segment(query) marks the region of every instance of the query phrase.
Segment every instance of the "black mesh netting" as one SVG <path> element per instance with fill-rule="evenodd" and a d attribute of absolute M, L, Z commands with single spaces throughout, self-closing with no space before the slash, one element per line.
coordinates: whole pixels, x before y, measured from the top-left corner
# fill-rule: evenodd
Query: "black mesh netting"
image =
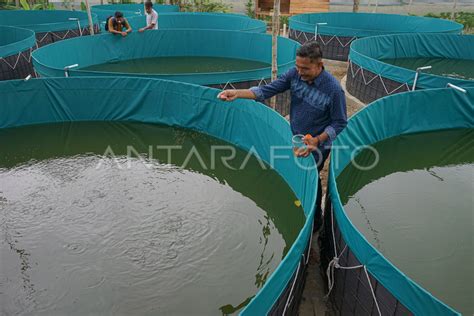
<path fill-rule="evenodd" d="M 89 27 L 84 27 L 79 30 L 79 28 L 62 31 L 52 31 L 48 32 L 36 33 L 36 38 L 38 47 L 40 47 L 53 43 L 63 40 L 79 36 L 90 35 Z M 94 24 L 94 33 L 97 34 L 100 32 L 100 28 L 98 24 Z"/>
<path fill-rule="evenodd" d="M 322 49 L 323 53 L 323 58 L 334 60 L 343 61 L 347 61 L 350 49 L 350 43 L 356 39 L 355 37 L 344 37 L 318 34 L 318 38 L 317 41 L 320 45 Z M 309 41 L 315 41 L 315 33 L 304 32 L 296 30 L 290 29 L 289 32 L 289 38 L 295 40 L 301 44 L 303 44 Z"/>
<path fill-rule="evenodd" d="M 31 53 L 32 49 L 28 49 L 17 54 L 1 58 L 0 59 L 0 80 L 23 79 L 29 75 L 34 76 L 34 72 L 33 67 L 31 60 Z"/>
<path fill-rule="evenodd" d="M 334 285 L 330 295 L 329 300 L 334 310 L 337 315 L 379 315 L 368 281 L 367 276 L 363 268 L 349 270 L 343 269 L 335 269 L 334 278 Z M 338 227 L 335 216 L 331 216 L 333 209 L 329 198 L 327 198 L 323 228 L 318 241 L 321 249 L 321 271 L 326 271 L 329 263 L 336 255 L 334 252 L 333 231 L 337 251 L 339 256 L 339 265 L 343 267 L 351 267 L 361 265 L 361 264 L 346 244 Z M 368 275 L 379 307 L 382 315 L 412 315 L 412 313 L 403 305 L 381 284 L 372 276 L 369 271 Z M 328 277 L 324 275 L 325 281 Z"/>
<path fill-rule="evenodd" d="M 305 284 L 307 269 L 306 255 L 308 255 L 309 242 L 306 248 L 305 253 L 301 258 L 298 266 L 288 284 L 278 299 L 273 306 L 268 315 L 272 316 L 283 315 L 298 315 L 299 307 L 301 300 Z"/>
<path fill-rule="evenodd" d="M 408 85 L 385 78 L 365 69 L 354 63 L 350 62 L 347 73 L 346 89 L 349 93 L 365 103 L 369 103 L 383 97 L 397 93 L 409 91 L 410 89 Z"/>

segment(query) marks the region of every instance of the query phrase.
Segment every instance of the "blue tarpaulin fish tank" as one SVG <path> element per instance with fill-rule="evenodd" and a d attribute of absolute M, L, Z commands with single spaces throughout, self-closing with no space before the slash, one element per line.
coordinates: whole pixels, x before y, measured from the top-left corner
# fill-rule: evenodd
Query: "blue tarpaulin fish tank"
<path fill-rule="evenodd" d="M 87 77 L 83 78 L 51 78 L 0 82 L 0 95 L 3 103 L 0 109 L 0 133 L 27 131 L 36 128 L 46 128 L 54 123 L 92 122 L 128 122 L 129 126 L 121 125 L 109 125 L 109 131 L 102 135 L 108 135 L 112 132 L 127 135 L 135 129 L 130 123 L 161 124 L 193 130 L 230 143 L 246 151 L 250 151 L 275 170 L 298 199 L 290 202 L 294 210 L 304 212 L 304 223 L 296 238 L 284 257 L 271 275 L 265 277 L 265 285 L 239 306 L 225 306 L 224 311 L 238 311 L 243 315 L 253 315 L 295 313 L 299 302 L 293 297 L 301 294 L 305 268 L 309 260 L 308 245 L 312 231 L 317 184 L 317 171 L 313 158 L 298 160 L 293 157 L 290 126 L 278 113 L 259 103 L 247 100 L 239 100 L 229 104 L 216 98 L 218 90 L 182 83 L 160 80 L 120 77 Z M 58 139 L 66 142 L 60 151 L 65 155 L 64 148 L 89 148 L 85 144 L 73 142 L 77 138 L 72 125 L 56 126 L 67 133 Z M 66 247 L 75 255 L 84 254 L 84 247 L 78 241 Z M 26 155 L 33 153 L 35 146 L 23 149 L 21 143 L 13 143 L 8 150 L 19 150 Z M 102 286 L 106 281 L 99 278 L 91 281 L 90 290 Z M 4 200 L 13 210 L 20 205 L 13 203 L 15 194 Z M 135 250 L 127 253 L 140 262 L 147 263 L 141 260 L 141 256 Z M 36 275 L 29 263 L 25 263 L 28 268 L 25 273 Z M 27 164 L 16 171 L 22 173 L 33 165 Z M 81 199 L 78 205 L 83 208 L 91 203 Z M 12 241 L 15 249 L 21 246 L 21 241 Z M 1 181 L 15 181 L 4 174 Z M 273 148 L 278 148 L 278 158 L 274 157 Z M 29 257 L 28 262 L 35 258 L 26 251 Z M 196 302 L 195 311 L 202 310 Z M 9 306 L 17 309 L 23 305 Z M 41 161 L 35 160 L 29 162 L 35 164 Z M 97 200 L 99 191 L 93 194 Z M 289 159 L 280 159 L 285 154 Z M 31 289 L 32 285 L 28 283 L 26 287 Z M 140 136 L 134 131 L 135 138 Z M 27 303 L 26 308 L 32 307 Z"/>
<path fill-rule="evenodd" d="M 0 26 L 0 80 L 17 79 L 24 78 L 33 73 L 33 66 L 31 60 L 31 53 L 36 47 L 35 33 L 31 30 L 21 28 L 4 26 Z"/>
<path fill-rule="evenodd" d="M 38 74 L 43 77 L 63 77 L 67 71 L 69 76 L 134 76 L 165 79 L 186 82 L 220 88 L 247 88 L 267 83 L 271 75 L 271 35 L 258 33 L 217 30 L 197 30 L 183 29 L 179 30 L 150 31 L 142 33 L 134 32 L 124 38 L 110 34 L 70 40 L 48 46 L 35 51 L 33 55 L 33 63 Z M 292 40 L 281 37 L 278 40 L 278 70 L 280 75 L 292 67 L 299 44 Z M 278 110 L 283 113 L 288 111 L 288 94 L 281 96 Z M 177 68 L 188 65 L 178 73 L 175 68 L 168 71 L 160 71 L 160 66 L 172 63 Z M 156 63 L 158 68 L 155 72 L 149 67 L 150 63 Z M 216 69 L 225 64 L 233 67 Z M 193 69 L 204 63 L 209 66 Z M 143 66 L 137 70 L 137 62 Z M 66 71 L 65 67 L 76 65 Z"/>
<path fill-rule="evenodd" d="M 353 311 L 357 314 L 402 315 L 457 315 L 461 312 L 471 314 L 473 310 L 472 301 L 472 265 L 468 262 L 460 262 L 449 258 L 472 254 L 472 229 L 465 227 L 472 217 L 472 199 L 464 193 L 472 184 L 471 180 L 458 187 L 448 199 L 441 193 L 450 189 L 434 190 L 428 199 L 415 196 L 426 196 L 427 190 L 433 189 L 433 185 L 421 185 L 418 170 L 432 183 L 440 185 L 449 180 L 449 173 L 456 179 L 457 172 L 450 171 L 443 180 L 437 173 L 443 174 L 441 169 L 447 166 L 461 165 L 467 178 L 473 171 L 474 88 L 469 88 L 462 90 L 447 88 L 403 93 L 381 99 L 372 103 L 351 118 L 346 128 L 338 137 L 334 144 L 338 150 L 332 152 L 329 175 L 329 199 L 325 214 L 324 243 L 324 262 L 330 278 L 331 300 L 336 308 L 343 314 Z M 461 237 L 450 239 L 444 235 L 450 234 L 448 227 L 460 230 Z M 413 173 L 417 179 L 411 178 L 410 183 L 399 183 L 395 177 L 404 177 Z M 439 199 L 436 205 L 449 205 L 436 210 L 427 205 L 427 200 Z M 391 240 L 385 237 L 389 235 L 398 240 L 397 251 L 389 251 Z M 450 140 L 428 151 L 428 145 L 437 139 Z M 352 166 L 358 166 L 358 172 L 346 171 Z M 389 207 L 390 200 L 394 200 L 398 207 Z M 445 240 L 433 245 L 433 239 Z M 378 216 L 383 218 L 377 225 Z M 424 238 L 433 234 L 438 237 Z M 381 142 L 390 142 L 388 147 Z M 434 275 L 424 277 L 432 271 Z M 409 196 L 410 192 L 414 194 L 414 199 Z M 365 185 L 370 191 L 363 191 Z M 391 176 L 389 182 L 383 180 Z"/>
<path fill-rule="evenodd" d="M 401 34 L 397 35 L 371 37 L 358 40 L 353 43 L 350 50 L 346 84 L 348 92 L 363 102 L 368 103 L 382 97 L 396 93 L 417 89 L 444 88 L 449 83 L 462 87 L 474 87 L 474 35 L 438 34 Z"/>
<path fill-rule="evenodd" d="M 80 11 L 54 10 L 0 10 L 0 25 L 18 27 L 28 29 L 35 32 L 38 47 L 39 47 L 62 40 L 89 34 L 89 23 L 87 13 Z M 92 14 L 92 20 L 94 25 L 95 33 L 99 32 L 99 21 L 96 15 Z"/>
<path fill-rule="evenodd" d="M 321 44 L 324 58 L 336 60 L 347 61 L 351 44 L 354 40 L 365 37 L 394 34 L 407 33 L 453 33 L 458 34 L 462 32 L 463 25 L 452 21 L 432 18 L 391 14 L 369 13 L 330 12 L 332 13 L 312 13 L 297 15 L 290 18 L 289 27 L 289 37 L 296 40 L 301 43 L 316 40 Z"/>

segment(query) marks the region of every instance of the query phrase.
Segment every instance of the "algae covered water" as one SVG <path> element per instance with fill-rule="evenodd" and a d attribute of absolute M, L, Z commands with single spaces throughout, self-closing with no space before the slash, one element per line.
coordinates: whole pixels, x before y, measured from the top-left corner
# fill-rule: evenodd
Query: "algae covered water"
<path fill-rule="evenodd" d="M 29 126 L 0 130 L 1 155 L 0 160 L 0 314 L 70 315 L 218 315 L 235 313 L 241 310 L 264 284 L 288 251 L 306 220 L 302 209 L 295 204 L 296 197 L 279 175 L 255 157 L 224 142 L 196 132 L 159 125 L 137 123 L 81 122 Z"/>
<path fill-rule="evenodd" d="M 420 67 L 428 66 L 432 66 L 432 69 L 423 70 L 423 73 L 427 73 L 460 79 L 469 80 L 474 80 L 474 60 L 468 59 L 459 59 L 437 58 L 398 58 L 396 59 L 384 59 L 380 61 L 400 67 L 415 70 Z"/>
<path fill-rule="evenodd" d="M 355 158 L 356 164 L 349 164 L 337 178 L 338 188 L 346 213 L 360 232 L 398 268 L 413 280 L 442 301 L 461 313 L 468 315 L 473 314 L 474 254 L 473 240 L 474 222 L 474 129 L 460 129 L 399 136 L 382 141 L 373 146 L 379 156 L 377 166 L 367 171 L 362 171 L 354 166 L 371 166 L 377 158 L 373 150 L 364 150 Z"/>
<path fill-rule="evenodd" d="M 196 73 L 233 72 L 234 71 L 247 71 L 270 67 L 271 65 L 267 63 L 257 61 L 231 58 L 215 57 L 187 56 L 185 57 L 159 57 L 145 58 L 117 61 L 94 65 L 82 68 L 80 69 L 86 71 L 108 72 L 129 73 L 152 74 L 173 74 Z"/>

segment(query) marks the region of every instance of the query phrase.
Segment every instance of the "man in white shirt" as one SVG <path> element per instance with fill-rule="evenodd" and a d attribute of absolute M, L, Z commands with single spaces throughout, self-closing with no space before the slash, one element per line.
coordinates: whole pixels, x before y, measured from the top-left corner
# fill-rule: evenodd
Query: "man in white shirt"
<path fill-rule="evenodd" d="M 142 28 L 139 29 L 139 32 L 143 32 L 146 30 L 157 30 L 158 28 L 158 16 L 157 12 L 153 9 L 153 5 L 151 1 L 146 1 L 145 4 L 146 25 L 146 27 Z"/>

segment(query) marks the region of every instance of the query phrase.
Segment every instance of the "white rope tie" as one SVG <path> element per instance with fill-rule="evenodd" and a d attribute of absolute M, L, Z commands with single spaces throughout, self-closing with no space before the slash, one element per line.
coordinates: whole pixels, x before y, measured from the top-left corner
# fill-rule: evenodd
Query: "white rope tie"
<path fill-rule="evenodd" d="M 21 52 L 19 52 L 16 56 L 16 60 L 15 60 L 13 65 L 11 64 L 5 59 L 1 57 L 0 56 L 0 60 L 1 60 L 6 64 L 13 70 L 15 69 L 18 63 L 20 58 Z"/>
<path fill-rule="evenodd" d="M 54 32 L 48 32 L 57 38 L 63 40 L 67 37 L 69 33 L 72 33 L 77 36 L 77 33 L 71 30 L 67 30 L 65 34 L 63 35 L 65 36 L 61 36 L 57 34 Z"/>
<path fill-rule="evenodd" d="M 0 61 L 2 61 L 9 66 L 12 70 L 16 69 L 16 68 L 18 65 L 20 58 L 21 58 L 25 59 L 29 64 L 31 61 L 31 53 L 33 49 L 34 48 L 30 48 L 29 51 L 28 57 L 25 57 L 23 53 L 24 52 L 21 52 L 17 53 L 16 58 L 16 59 L 13 64 L 13 65 L 6 60 L 5 58 L 1 57 L 0 56 Z M 16 56 L 14 55 L 10 55 L 12 56 L 7 56 L 9 57 Z"/>
<path fill-rule="evenodd" d="M 263 82 L 264 86 L 265 84 L 266 86 L 267 82 L 265 78 L 263 78 L 259 81 L 258 86 L 261 86 Z"/>
<path fill-rule="evenodd" d="M 374 302 L 376 306 L 378 313 L 380 316 L 382 315 L 378 302 L 376 298 L 375 292 L 372 286 L 368 272 L 366 267 L 364 264 L 363 268 L 368 281 L 368 282 Z"/>
<path fill-rule="evenodd" d="M 304 37 L 306 41 L 309 41 L 310 39 L 309 40 L 305 32 L 299 32 L 295 30 L 290 29 L 290 31 L 289 35 L 291 36 L 293 34 L 298 41 L 302 36 Z"/>
<path fill-rule="evenodd" d="M 335 273 L 335 269 L 351 270 L 358 269 L 364 267 L 364 265 L 360 265 L 348 267 L 341 266 L 339 263 L 340 258 L 347 248 L 347 244 L 346 246 L 343 250 L 339 255 L 340 256 L 335 256 L 329 263 L 326 272 L 328 279 L 328 285 L 329 289 L 327 295 L 326 293 L 325 298 L 328 298 L 333 288 L 335 283 L 335 279 L 334 275 Z M 374 295 L 374 299 L 375 301 L 375 297 Z"/>
<path fill-rule="evenodd" d="M 330 38 L 329 40 L 325 41 L 324 40 L 320 34 L 317 34 L 321 43 L 325 46 L 326 46 L 332 41 L 335 39 L 339 42 L 340 46 L 344 48 L 350 45 L 353 41 L 357 39 L 355 36 L 350 39 L 346 44 L 343 44 L 338 36 L 335 35 Z"/>
<path fill-rule="evenodd" d="M 224 90 L 229 86 L 233 89 L 235 90 L 236 89 L 230 81 L 227 81 L 223 88 L 221 89 Z"/>
<path fill-rule="evenodd" d="M 311 227 L 309 243 L 308 247 L 308 251 L 306 255 L 305 261 L 305 265 L 307 265 L 309 261 L 310 254 L 312 241 L 314 225 L 314 219 Z M 304 257 L 304 254 L 303 255 Z"/>
<path fill-rule="evenodd" d="M 31 48 L 29 49 L 29 53 L 27 57 L 25 57 L 25 54 L 21 54 L 21 55 L 29 64 L 31 61 L 32 55 L 31 57 L 32 51 L 35 49 Z"/>
<path fill-rule="evenodd" d="M 331 207 L 331 227 L 332 235 L 334 250 L 334 255 L 333 259 L 329 262 L 327 270 L 326 269 L 326 274 L 328 278 L 328 288 L 329 286 L 328 292 L 325 297 L 327 300 L 334 286 L 335 282 L 335 269 L 349 270 L 353 270 L 363 268 L 369 285 L 372 296 L 378 312 L 378 315 L 381 316 L 382 314 L 373 288 L 371 282 L 367 269 L 365 265 L 361 265 L 346 267 L 340 265 L 339 260 L 347 248 L 347 243 L 339 255 L 337 255 L 337 250 L 335 234 L 334 227 L 334 212 Z"/>
<path fill-rule="evenodd" d="M 350 38 L 350 39 L 347 43 L 343 43 L 338 36 L 334 35 L 332 36 L 326 41 L 322 38 L 321 34 L 317 34 L 317 36 L 311 34 L 311 38 L 308 38 L 308 37 L 304 31 L 298 31 L 291 29 L 290 28 L 289 36 L 293 36 L 298 40 L 302 37 L 307 41 L 313 40 L 320 41 L 323 46 L 327 46 L 331 41 L 335 40 L 339 42 L 340 46 L 344 48 L 350 45 L 353 41 L 357 39 L 358 38 L 354 36 Z M 330 35 L 325 35 L 328 36 Z"/>
<path fill-rule="evenodd" d="M 71 33 L 77 36 L 82 36 L 82 33 L 86 31 L 87 29 L 87 27 L 77 30 L 79 31 L 79 33 L 75 30 L 67 30 L 65 34 L 62 36 L 54 32 L 46 32 L 44 36 L 36 41 L 39 43 L 42 43 L 48 35 L 52 35 L 58 39 L 63 40 Z"/>
<path fill-rule="evenodd" d="M 284 316 L 288 307 L 289 306 L 290 306 L 294 298 L 292 294 L 298 277 L 301 264 L 301 260 L 298 265 L 298 268 L 296 272 L 295 278 L 294 278 L 292 286 L 283 311 L 282 316 Z M 304 261 L 304 265 L 308 265 L 309 257 L 311 249 L 312 237 L 312 232 L 314 224 L 314 220 L 311 229 L 310 238 L 308 247 L 308 251 L 306 255 L 306 257 L 304 253 L 302 254 Z"/>
<path fill-rule="evenodd" d="M 48 36 L 49 32 L 46 32 L 44 36 L 40 39 L 37 39 L 37 43 L 40 43 Z"/>
<path fill-rule="evenodd" d="M 299 261 L 298 268 L 296 272 L 296 273 L 291 289 L 286 302 L 282 315 L 283 316 L 286 314 L 286 311 L 288 307 L 291 303 L 293 299 L 292 295 L 296 282 L 298 278 L 299 272 L 301 265 L 301 261 Z"/>
<path fill-rule="evenodd" d="M 227 81 L 223 87 L 222 86 L 221 84 L 221 89 L 224 90 L 228 87 L 230 87 L 235 90 L 236 89 L 234 85 L 231 83 L 233 82 Z M 262 84 L 263 83 L 264 85 L 268 84 L 267 80 L 264 79 L 266 78 L 262 78 L 262 80 L 261 78 L 257 85 L 258 86 L 260 87 Z"/>

